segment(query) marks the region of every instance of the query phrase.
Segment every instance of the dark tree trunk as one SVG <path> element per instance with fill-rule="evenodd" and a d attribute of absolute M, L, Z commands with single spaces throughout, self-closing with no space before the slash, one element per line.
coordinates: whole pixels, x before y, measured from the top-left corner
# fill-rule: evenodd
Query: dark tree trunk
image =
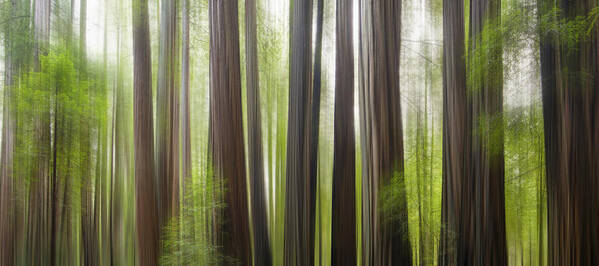
<path fill-rule="evenodd" d="M 362 140 L 362 147 L 366 147 L 363 152 L 363 244 L 364 264 L 369 265 L 410 265 L 412 261 L 412 252 L 409 240 L 407 209 L 404 174 L 403 137 L 399 79 L 399 72 L 401 33 L 401 1 L 384 0 L 371 2 L 362 0 L 360 10 L 360 89 Z"/>
<path fill-rule="evenodd" d="M 239 45 L 238 8 L 237 1 L 228 1 L 210 0 L 209 4 L 210 26 L 210 96 L 211 148 L 214 173 L 217 179 L 225 180 L 224 200 L 226 205 L 224 211 L 222 228 L 223 234 L 222 244 L 224 255 L 243 265 L 251 265 L 251 248 L 249 232 L 249 217 L 247 199 L 243 136 L 241 86 Z M 233 263 L 227 260 L 226 264 Z"/>
<path fill-rule="evenodd" d="M 161 16 L 160 45 L 157 94 L 156 167 L 156 173 L 159 184 L 159 211 L 160 223 L 163 228 L 171 219 L 178 217 L 179 197 L 179 110 L 179 88 L 176 77 L 178 66 L 178 37 L 177 20 L 178 0 L 161 1 Z"/>
<path fill-rule="evenodd" d="M 313 197 L 315 188 L 310 176 L 310 160 L 312 85 L 312 0 L 297 0 L 292 3 L 291 12 L 290 73 L 287 148 L 286 181 L 286 195 L 284 241 L 284 257 L 285 265 L 314 265 L 314 215 L 315 201 Z"/>
<path fill-rule="evenodd" d="M 540 51 L 545 140 L 547 197 L 548 265 L 599 265 L 599 230 L 598 223 L 599 203 L 597 194 L 599 175 L 599 43 L 598 25 L 594 24 L 590 30 L 590 35 L 574 44 L 569 43 L 553 33 L 541 33 Z M 580 16 L 586 16 L 591 9 L 597 7 L 597 2 L 592 0 L 574 1 L 550 1 L 539 1 L 540 15 L 544 15 L 556 8 L 561 10 L 560 17 L 553 17 L 553 21 L 564 19 L 572 20 Z"/>
<path fill-rule="evenodd" d="M 262 140 L 259 77 L 258 72 L 258 58 L 257 43 L 256 0 L 248 0 L 245 2 L 246 50 L 247 107 L 249 168 L 251 187 L 252 220 L 254 236 L 254 264 L 267 266 L 272 264 L 269 234 L 267 223 L 264 178 L 264 167 L 262 145 Z"/>
<path fill-rule="evenodd" d="M 16 242 L 15 221 L 16 217 L 15 206 L 15 198 L 13 176 L 13 169 L 15 142 L 16 121 L 15 112 L 15 107 L 9 103 L 15 102 L 13 83 L 13 79 L 17 74 L 16 64 L 14 62 L 12 34 L 12 23 L 8 22 L 5 26 L 4 37 L 4 51 L 5 57 L 3 99 L 2 122 L 2 131 L 0 145 L 0 231 L 0 265 L 15 265 L 15 246 Z M 16 0 L 11 0 L 11 10 L 15 10 L 16 4 Z"/>
<path fill-rule="evenodd" d="M 507 248 L 505 228 L 504 171 L 502 85 L 503 81 L 501 40 L 489 38 L 483 34 L 483 29 L 495 30 L 500 22 L 500 2 L 491 0 L 472 1 L 470 8 L 470 44 L 471 88 L 467 88 L 464 51 L 464 14 L 463 3 L 447 2 L 444 7 L 444 113 L 442 227 L 439 261 L 440 265 L 507 265 Z"/>
<path fill-rule="evenodd" d="M 470 218 L 469 210 L 464 207 L 472 199 L 465 199 L 463 190 L 464 184 L 469 184 L 469 159 L 470 141 L 468 127 L 468 119 L 466 97 L 466 65 L 463 57 L 465 52 L 464 43 L 464 8 L 463 1 L 443 1 L 443 121 L 443 171 L 441 229 L 439 248 L 439 265 L 463 265 L 464 247 L 469 239 L 464 233 L 469 226 Z"/>
<path fill-rule="evenodd" d="M 331 261 L 332 265 L 353 265 L 357 264 L 356 239 L 356 219 L 355 160 L 355 143 L 354 120 L 354 65 L 353 42 L 353 0 L 337 0 L 336 25 L 336 60 L 335 93 L 334 134 L 333 186 L 332 191 L 332 248 Z"/>
<path fill-rule="evenodd" d="M 466 77 L 464 49 L 464 15 L 463 3 L 447 2 L 444 6 L 444 108 L 442 227 L 439 261 L 439 265 L 507 265 L 507 249 L 505 225 L 503 125 L 503 96 L 502 92 L 503 80 L 501 40 L 489 38 L 492 34 L 483 35 L 483 29 L 495 30 L 500 22 L 500 2 L 492 0 L 471 1 L 470 10 L 470 43 L 469 47 L 471 72 L 471 83 L 466 84 Z"/>
<path fill-rule="evenodd" d="M 472 196 L 471 206 L 473 221 L 469 234 L 475 236 L 470 241 L 471 249 L 468 253 L 473 252 L 474 257 L 466 260 L 469 264 L 478 265 L 507 265 L 507 250 L 505 222 L 504 179 L 504 140 L 503 117 L 503 78 L 502 41 L 483 34 L 483 30 L 497 31 L 500 24 L 501 0 L 478 0 L 470 2 L 470 60 L 469 64 L 473 69 L 469 69 L 472 82 L 469 88 L 468 104 L 471 120 L 471 164 L 469 169 L 472 169 L 471 179 L 463 183 L 466 189 L 474 192 Z"/>
<path fill-rule="evenodd" d="M 311 193 L 310 198 L 314 203 L 310 214 L 315 218 L 311 221 L 310 228 L 311 232 L 315 232 L 315 222 L 316 216 L 315 212 L 316 204 L 316 198 L 318 178 L 318 154 L 319 134 L 320 114 L 321 92 L 321 75 L 322 47 L 323 29 L 324 7 L 324 0 L 317 0 L 316 28 L 313 77 L 313 97 L 311 109 L 310 158 L 310 179 Z M 319 264 L 322 264 L 322 242 L 323 234 L 319 234 L 319 238 L 318 253 L 320 261 Z M 321 214 L 322 206 L 318 206 L 319 214 L 318 227 L 322 229 L 322 218 Z M 311 239 L 309 243 L 314 243 L 314 234 L 310 234 Z"/>
<path fill-rule="evenodd" d="M 157 265 L 159 256 L 159 235 L 160 229 L 156 199 L 156 180 L 154 174 L 153 126 L 151 52 L 148 13 L 148 0 L 133 0 L 133 9 L 132 13 L 133 23 L 134 75 L 134 142 L 135 152 L 134 156 L 135 168 L 136 205 L 137 251 L 138 265 Z"/>

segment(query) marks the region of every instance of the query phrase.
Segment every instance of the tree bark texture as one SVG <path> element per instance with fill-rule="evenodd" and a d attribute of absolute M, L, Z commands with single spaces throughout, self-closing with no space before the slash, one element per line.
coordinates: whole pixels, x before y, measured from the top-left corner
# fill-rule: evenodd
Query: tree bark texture
<path fill-rule="evenodd" d="M 180 108 L 179 103 L 180 93 L 177 79 L 178 59 L 178 37 L 177 20 L 178 0 L 161 1 L 161 20 L 159 61 L 157 95 L 156 165 L 156 173 L 159 184 L 159 214 L 161 227 L 167 225 L 170 219 L 178 216 L 179 198 L 179 115 Z"/>
<path fill-rule="evenodd" d="M 470 54 L 469 59 L 471 83 L 468 87 L 468 107 L 471 113 L 471 166 L 472 172 L 471 179 L 463 184 L 473 186 L 473 200 L 470 207 L 474 223 L 470 229 L 475 237 L 470 243 L 474 256 L 468 263 L 474 265 L 507 265 L 507 252 L 505 214 L 504 183 L 505 168 L 504 159 L 503 97 L 503 68 L 501 40 L 494 39 L 483 31 L 496 30 L 500 24 L 501 8 L 501 1 L 495 0 L 478 0 L 470 2 Z"/>
<path fill-rule="evenodd" d="M 317 0 L 316 28 L 313 76 L 313 91 L 311 112 L 310 161 L 310 180 L 311 192 L 310 199 L 316 203 L 316 198 L 317 190 L 321 188 L 318 184 L 318 155 L 320 115 L 322 70 L 322 46 L 323 32 L 324 10 L 324 0 Z M 311 214 L 314 218 L 311 222 L 311 231 L 315 232 L 315 220 L 317 216 L 315 212 L 316 204 L 314 204 L 311 209 Z M 322 234 L 320 234 L 318 239 L 319 243 L 319 248 L 318 252 L 320 261 L 319 264 L 322 264 Z M 319 211 L 318 218 L 319 216 L 318 227 L 322 228 L 321 206 L 317 207 Z M 310 243 L 314 242 L 315 235 L 311 235 Z"/>
<path fill-rule="evenodd" d="M 353 41 L 353 0 L 337 0 L 336 23 L 336 64 L 335 87 L 334 136 L 333 182 L 332 201 L 332 248 L 331 261 L 332 265 L 356 265 L 357 261 L 356 242 L 356 226 L 355 149 L 354 114 L 354 64 Z"/>
<path fill-rule="evenodd" d="M 225 205 L 222 224 L 223 237 L 222 244 L 224 255 L 242 265 L 251 265 L 251 248 L 249 232 L 249 217 L 247 199 L 243 133 L 241 87 L 239 41 L 238 10 L 237 1 L 209 0 L 210 40 L 210 101 L 211 145 L 213 169 L 216 177 L 224 181 L 225 186 L 224 197 Z M 225 263 L 233 263 L 232 260 Z"/>
<path fill-rule="evenodd" d="M 137 255 L 138 265 L 158 265 L 160 228 L 158 216 L 156 189 L 156 181 L 154 173 L 153 127 L 151 52 L 148 13 L 148 0 L 133 0 L 133 21 L 134 77 L 134 149 L 136 201 Z"/>
<path fill-rule="evenodd" d="M 41 264 L 44 259 L 51 256 L 46 252 L 49 251 L 50 231 L 48 220 L 49 186 L 50 152 L 51 147 L 50 140 L 50 109 L 46 106 L 35 106 L 36 112 L 34 119 L 34 141 L 35 145 L 29 197 L 30 206 L 28 212 L 26 249 L 32 253 L 25 260 L 28 264 L 35 265 Z M 47 53 L 49 43 L 50 31 L 50 18 L 51 4 L 49 0 L 36 0 L 34 4 L 34 16 L 33 21 L 35 45 L 34 54 L 34 71 L 38 72 L 41 71 L 41 64 L 40 60 L 41 56 Z"/>
<path fill-rule="evenodd" d="M 314 265 L 314 216 L 315 200 L 312 195 L 314 188 L 310 178 L 310 156 L 311 130 L 312 78 L 312 0 L 297 0 L 292 3 L 291 10 L 290 71 L 287 143 L 286 186 L 284 242 L 284 259 L 285 265 Z"/>
<path fill-rule="evenodd" d="M 15 206 L 16 201 L 14 192 L 15 186 L 13 171 L 13 167 L 15 147 L 15 137 L 16 125 L 15 106 L 10 104 L 14 99 L 13 78 L 17 75 L 17 71 L 14 57 L 12 53 L 14 45 L 12 39 L 12 23 L 8 22 L 4 31 L 4 51 L 5 55 L 4 62 L 5 63 L 3 97 L 2 124 L 2 137 L 0 141 L 0 227 L 0 265 L 15 265 L 15 258 L 14 254 L 16 241 L 15 222 L 16 217 Z M 11 9 L 14 10 L 16 0 L 11 1 Z"/>
<path fill-rule="evenodd" d="M 412 261 L 412 253 L 409 239 L 406 195 L 404 178 L 403 137 L 399 77 L 400 48 L 401 38 L 401 1 L 373 1 L 361 0 L 360 5 L 360 123 L 362 130 L 363 163 L 362 161 L 363 233 L 363 263 L 367 265 L 410 265 Z"/>
<path fill-rule="evenodd" d="M 444 46 L 443 91 L 444 95 L 443 156 L 443 180 L 441 241 L 439 249 L 439 265 L 507 265 L 507 250 L 505 220 L 504 179 L 503 100 L 502 87 L 503 80 L 501 40 L 491 39 L 484 34 L 484 30 L 494 30 L 500 21 L 500 1 L 479 0 L 470 3 L 469 61 L 470 83 L 466 83 L 466 67 L 464 41 L 464 7 L 462 2 L 444 2 Z"/>
<path fill-rule="evenodd" d="M 597 191 L 599 187 L 599 39 L 598 28 L 596 24 L 591 28 L 588 36 L 572 45 L 553 32 L 541 33 L 540 51 L 545 142 L 547 199 L 548 265 L 595 265 L 599 263 L 599 207 Z M 579 16 L 586 16 L 591 9 L 597 7 L 597 2 L 592 0 L 574 1 L 565 1 L 539 1 L 540 16 L 546 14 L 554 8 L 558 8 L 562 11 L 559 17 L 553 17 L 554 20 L 566 19 L 571 20 Z"/>
<path fill-rule="evenodd" d="M 245 36 L 246 46 L 246 68 L 247 104 L 248 138 L 249 170 L 251 186 L 251 200 L 252 220 L 254 236 L 254 264 L 267 266 L 272 264 L 272 261 L 266 209 L 266 200 L 265 196 L 266 192 L 264 182 L 264 167 L 262 143 L 262 130 L 260 102 L 260 94 L 258 64 L 256 8 L 256 0 L 247 0 L 245 3 L 245 22 L 246 32 Z"/>

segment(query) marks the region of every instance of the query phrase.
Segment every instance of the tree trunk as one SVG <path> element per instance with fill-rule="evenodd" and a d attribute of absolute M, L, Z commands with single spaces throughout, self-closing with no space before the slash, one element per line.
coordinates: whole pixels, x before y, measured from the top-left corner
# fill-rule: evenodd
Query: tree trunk
<path fill-rule="evenodd" d="M 469 61 L 471 83 L 466 84 L 466 65 L 464 54 L 464 11 L 462 2 L 457 3 L 449 2 L 444 5 L 444 104 L 443 171 L 442 228 L 439 261 L 439 265 L 507 265 L 507 247 L 505 229 L 504 173 L 502 85 L 503 80 L 501 39 L 488 38 L 493 34 L 483 34 L 483 29 L 492 31 L 497 29 L 500 22 L 500 2 L 491 0 L 473 1 L 470 7 L 470 30 Z"/>
<path fill-rule="evenodd" d="M 316 218 L 315 210 L 316 206 L 316 197 L 317 189 L 320 190 L 320 186 L 317 186 L 318 180 L 318 155 L 319 135 L 320 113 L 321 95 L 322 49 L 323 29 L 324 7 L 324 0 L 317 0 L 316 28 L 313 77 L 313 97 L 311 109 L 310 158 L 310 179 L 311 193 L 310 198 L 314 203 L 311 212 L 312 217 Z M 322 232 L 319 236 L 318 254 L 320 266 L 322 263 L 322 240 L 323 236 Z M 322 229 L 322 220 L 321 211 L 323 207 L 320 203 L 318 207 L 319 213 L 318 227 Z M 315 232 L 315 221 L 312 219 L 310 226 L 311 232 Z M 314 242 L 314 234 L 311 234 L 310 244 Z"/>
<path fill-rule="evenodd" d="M 159 182 L 159 211 L 160 223 L 162 227 L 166 226 L 172 218 L 178 217 L 179 197 L 179 102 L 180 95 L 176 77 L 178 67 L 177 28 L 177 18 L 178 0 L 161 2 L 161 19 L 160 42 L 157 96 L 157 102 L 156 159 L 156 172 Z"/>
<path fill-rule="evenodd" d="M 468 118 L 466 107 L 466 65 L 463 59 L 464 53 L 464 10 L 463 1 L 443 1 L 443 51 L 443 147 L 443 171 L 441 229 L 439 249 L 439 265 L 464 265 L 462 251 L 469 238 L 464 236 L 465 229 L 469 227 L 470 215 L 463 205 L 468 204 L 470 199 L 464 199 L 463 183 L 469 184 L 469 155 L 470 143 L 469 134 L 467 130 Z"/>
<path fill-rule="evenodd" d="M 491 31 L 497 30 L 500 24 L 501 0 L 479 0 L 471 2 L 470 9 L 469 66 L 475 69 L 470 69 L 470 78 L 468 104 L 471 120 L 471 163 L 472 175 L 470 181 L 462 184 L 472 185 L 474 193 L 471 208 L 474 225 L 470 228 L 475 237 L 470 243 L 474 257 L 466 260 L 469 264 L 480 265 L 507 265 L 507 252 L 505 214 L 504 185 L 504 146 L 503 109 L 503 77 L 502 40 L 494 38 L 492 34 L 484 34 L 482 30 Z"/>
<path fill-rule="evenodd" d="M 252 220 L 254 236 L 254 265 L 272 265 L 272 263 L 269 234 L 268 233 L 265 195 L 266 193 L 264 183 L 264 166 L 262 146 L 262 129 L 260 103 L 260 93 L 258 69 L 257 34 L 256 9 L 256 0 L 249 0 L 245 1 L 246 51 L 247 105 L 248 137 L 249 170 L 251 186 L 251 200 Z"/>
<path fill-rule="evenodd" d="M 97 265 L 97 247 L 94 234 L 92 203 L 92 188 L 91 161 L 90 120 L 89 114 L 91 110 L 87 105 L 83 110 L 84 115 L 80 116 L 80 138 L 81 174 L 82 185 L 81 186 L 81 227 L 82 241 L 81 245 L 82 255 L 82 262 L 86 265 Z M 87 0 L 80 0 L 80 24 L 79 47 L 80 81 L 84 81 L 87 77 L 86 72 L 86 29 L 87 7 Z M 90 96 L 88 89 L 81 87 L 82 93 L 88 100 Z"/>
<path fill-rule="evenodd" d="M 599 206 L 597 192 L 599 184 L 599 44 L 598 26 L 594 24 L 590 30 L 588 36 L 573 44 L 552 32 L 541 32 L 540 51 L 545 140 L 547 200 L 548 265 L 599 265 L 599 233 L 598 220 Z M 577 1 L 550 1 L 539 1 L 539 14 L 544 15 L 556 8 L 562 10 L 558 17 L 551 18 L 555 22 L 562 19 L 573 20 L 580 16 L 586 16 L 591 9 L 597 7 L 597 2 L 589 0 Z"/>
<path fill-rule="evenodd" d="M 189 54 L 190 50 L 189 44 L 190 36 L 189 25 L 190 21 L 189 12 L 189 0 L 184 0 L 182 8 L 182 61 L 181 84 L 181 157 L 182 163 L 183 191 L 182 196 L 184 199 L 184 215 L 190 225 L 187 237 L 192 240 L 194 239 L 194 219 L 193 210 L 194 206 L 192 184 L 193 186 L 192 175 L 191 142 L 190 109 L 190 58 Z"/>
<path fill-rule="evenodd" d="M 297 0 L 292 3 L 291 10 L 290 73 L 287 148 L 286 181 L 286 204 L 285 208 L 284 249 L 285 265 L 314 265 L 314 215 L 315 201 L 313 197 L 315 188 L 310 176 L 311 111 L 312 97 L 311 71 L 312 63 L 312 0 Z"/>
<path fill-rule="evenodd" d="M 247 200 L 243 134 L 241 87 L 238 18 L 238 6 L 236 1 L 228 1 L 210 0 L 209 4 L 210 26 L 210 99 L 211 145 L 213 169 L 216 179 L 225 180 L 224 200 L 225 204 L 222 228 L 223 234 L 222 244 L 224 255 L 238 263 L 245 265 L 251 265 L 251 248 L 249 232 L 249 217 Z M 227 260 L 228 265 L 233 262 Z"/>
<path fill-rule="evenodd" d="M 336 25 L 336 64 L 335 87 L 334 142 L 332 207 L 332 265 L 353 265 L 357 264 L 356 239 L 356 221 L 355 158 L 355 143 L 354 120 L 354 65 L 353 42 L 353 0 L 337 0 Z"/>
<path fill-rule="evenodd" d="M 30 208 L 29 206 L 27 241 L 26 250 L 32 254 L 25 259 L 29 264 L 36 265 L 41 264 L 46 257 L 46 252 L 50 250 L 49 245 L 50 238 L 48 234 L 49 230 L 46 217 L 48 216 L 47 209 L 49 186 L 50 152 L 51 147 L 50 140 L 50 109 L 43 105 L 38 105 L 34 119 L 34 141 L 35 145 L 29 197 Z M 46 54 L 49 46 L 50 24 L 50 17 L 51 5 L 49 0 L 36 0 L 34 8 L 35 12 L 33 22 L 35 43 L 34 56 L 34 71 L 41 72 L 41 64 L 40 59 L 42 55 Z"/>
<path fill-rule="evenodd" d="M 362 140 L 363 154 L 363 244 L 363 263 L 367 265 L 410 265 L 412 261 L 412 252 L 409 240 L 404 172 L 402 115 L 401 114 L 399 74 L 401 31 L 401 1 L 390 0 L 370 2 L 362 0 L 361 4 L 360 27 L 360 89 Z"/>
<path fill-rule="evenodd" d="M 16 122 L 15 117 L 15 110 L 16 106 L 9 104 L 15 100 L 13 93 L 13 78 L 17 75 L 15 62 L 14 62 L 12 37 L 12 23 L 8 22 L 6 26 L 4 34 L 4 52 L 5 56 L 4 61 L 5 65 L 4 82 L 4 88 L 2 118 L 2 131 L 0 145 L 0 222 L 0 265 L 15 265 L 15 259 L 14 255 L 15 249 L 15 239 L 16 235 L 15 228 L 15 198 L 13 176 L 13 162 L 14 154 Z M 16 0 L 11 1 L 11 9 L 14 10 Z"/>
<path fill-rule="evenodd" d="M 158 265 L 159 237 L 160 229 L 156 199 L 156 188 L 154 172 L 153 128 L 151 55 L 147 0 L 133 0 L 133 34 L 134 56 L 134 121 L 135 173 L 136 201 L 137 251 L 138 265 Z"/>
<path fill-rule="evenodd" d="M 122 31 L 122 20 L 117 27 L 117 58 L 115 87 L 114 91 L 113 114 L 114 118 L 113 123 L 113 149 L 112 153 L 113 163 L 112 167 L 111 212 L 112 257 L 114 263 L 118 265 L 126 264 L 127 258 L 127 243 L 129 239 L 127 234 L 131 232 L 127 229 L 128 225 L 127 198 L 128 194 L 128 183 L 130 172 L 129 134 L 130 124 L 127 105 L 128 99 L 126 95 L 124 80 L 123 61 L 123 57 L 121 53 L 123 44 Z"/>

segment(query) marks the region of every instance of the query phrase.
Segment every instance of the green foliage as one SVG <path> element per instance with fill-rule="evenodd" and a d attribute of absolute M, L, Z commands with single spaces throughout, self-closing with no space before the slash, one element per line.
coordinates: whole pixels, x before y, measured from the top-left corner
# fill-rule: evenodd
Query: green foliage
<path fill-rule="evenodd" d="M 220 213 L 226 207 L 223 200 L 225 184 L 218 179 L 207 177 L 214 177 L 212 167 L 208 166 L 204 171 L 207 175 L 204 177 L 199 176 L 198 172 L 193 172 L 192 180 L 199 180 L 188 185 L 192 188 L 183 196 L 185 200 L 181 202 L 190 202 L 194 203 L 190 205 L 183 204 L 181 215 L 171 219 L 162 231 L 162 251 L 160 261 L 160 265 L 221 265 L 224 261 L 228 265 L 235 264 L 233 259 L 222 255 L 222 250 L 217 246 L 213 245 L 212 238 L 216 232 L 211 230 L 214 221 L 213 215 Z M 206 199 L 198 201 L 196 195 L 207 195 Z M 208 217 L 204 216 L 208 213 Z"/>
<path fill-rule="evenodd" d="M 586 40 L 590 35 L 590 28 L 596 19 L 596 15 L 592 16 L 577 16 L 573 18 L 569 18 L 565 17 L 561 9 L 556 7 L 543 14 L 542 14 L 539 22 L 540 34 L 552 36 L 561 42 L 565 47 L 573 48 L 581 41 Z"/>

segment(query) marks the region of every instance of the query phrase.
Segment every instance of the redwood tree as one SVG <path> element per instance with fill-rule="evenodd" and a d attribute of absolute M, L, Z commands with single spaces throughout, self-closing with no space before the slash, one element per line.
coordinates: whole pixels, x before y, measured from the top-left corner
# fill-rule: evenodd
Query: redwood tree
<path fill-rule="evenodd" d="M 335 87 L 334 136 L 333 182 L 332 201 L 332 265 L 353 265 L 357 264 L 356 239 L 356 228 L 355 153 L 354 111 L 354 67 L 353 44 L 353 0 L 337 0 L 336 25 L 336 64 Z"/>
<path fill-rule="evenodd" d="M 156 183 L 154 173 L 153 127 L 151 52 L 148 16 L 148 0 L 133 0 L 133 10 L 132 16 L 133 20 L 134 94 L 134 143 L 136 204 L 137 260 L 140 265 L 158 265 L 158 260 L 160 227 L 158 217 L 158 211 L 156 201 Z"/>
<path fill-rule="evenodd" d="M 251 248 L 249 232 L 249 217 L 247 200 L 243 132 L 239 42 L 238 11 L 238 5 L 236 1 L 210 0 L 209 4 L 210 40 L 210 118 L 211 160 L 215 177 L 225 181 L 224 201 L 226 205 L 222 218 L 222 237 L 217 244 L 222 247 L 227 260 L 231 259 L 242 265 L 251 265 Z"/>
<path fill-rule="evenodd" d="M 469 167 L 469 158 L 470 141 L 468 128 L 466 79 L 466 65 L 463 57 L 465 52 L 464 35 L 464 6 L 463 1 L 443 1 L 443 121 L 443 170 L 441 230 L 439 249 L 439 265 L 464 265 L 464 253 L 460 250 L 465 250 L 469 236 L 465 235 L 469 227 L 470 219 L 469 209 L 465 207 L 472 199 L 463 197 L 470 195 L 463 189 L 465 180 L 470 176 Z"/>
<path fill-rule="evenodd" d="M 257 34 L 256 11 L 256 0 L 245 0 L 246 52 L 247 106 L 249 171 L 251 186 L 251 200 L 252 220 L 254 236 L 254 264 L 267 266 L 272 264 L 271 253 L 267 223 L 264 178 L 264 165 L 263 161 L 260 98 L 258 67 Z"/>
<path fill-rule="evenodd" d="M 159 202 L 159 216 L 161 226 L 165 226 L 172 218 L 178 216 L 179 198 L 179 106 L 179 88 L 176 77 L 178 72 L 177 20 L 178 0 L 161 1 L 160 34 L 160 40 L 158 72 L 156 126 L 156 173 L 159 184 Z"/>
<path fill-rule="evenodd" d="M 410 265 L 412 261 L 411 245 L 409 239 L 406 194 L 405 188 L 403 134 L 399 79 L 401 32 L 401 1 L 387 0 L 373 2 L 362 0 L 360 5 L 360 121 L 363 152 L 362 157 L 363 177 L 362 175 L 363 209 L 363 262 L 368 265 Z"/>
<path fill-rule="evenodd" d="M 479 0 L 470 2 L 469 62 L 466 62 L 464 43 L 464 6 L 462 1 L 446 1 L 443 6 L 444 48 L 443 83 L 443 181 L 441 227 L 441 242 L 439 246 L 439 265 L 507 265 L 507 249 L 505 224 L 503 122 L 503 95 L 502 50 L 501 41 L 495 33 L 500 22 L 500 1 L 490 0 Z"/>
<path fill-rule="evenodd" d="M 311 132 L 312 76 L 312 0 L 296 0 L 292 2 L 291 11 L 290 67 L 288 120 L 287 143 L 286 186 L 284 242 L 284 257 L 285 265 L 314 265 L 314 215 L 315 201 L 312 195 L 315 188 L 310 180 L 310 154 Z"/>
<path fill-rule="evenodd" d="M 544 117 L 547 199 L 548 265 L 595 265 L 599 263 L 599 216 L 599 200 L 597 192 L 599 187 L 599 29 L 596 24 L 590 26 L 588 35 L 572 44 L 569 36 L 558 35 L 555 31 L 541 32 L 540 43 L 543 113 Z M 550 18 L 552 22 L 572 21 L 579 16 L 585 16 L 598 5 L 596 1 L 589 0 L 573 1 L 554 1 L 538 0 L 539 14 Z M 558 14 L 553 13 L 556 7 L 562 11 Z"/>

